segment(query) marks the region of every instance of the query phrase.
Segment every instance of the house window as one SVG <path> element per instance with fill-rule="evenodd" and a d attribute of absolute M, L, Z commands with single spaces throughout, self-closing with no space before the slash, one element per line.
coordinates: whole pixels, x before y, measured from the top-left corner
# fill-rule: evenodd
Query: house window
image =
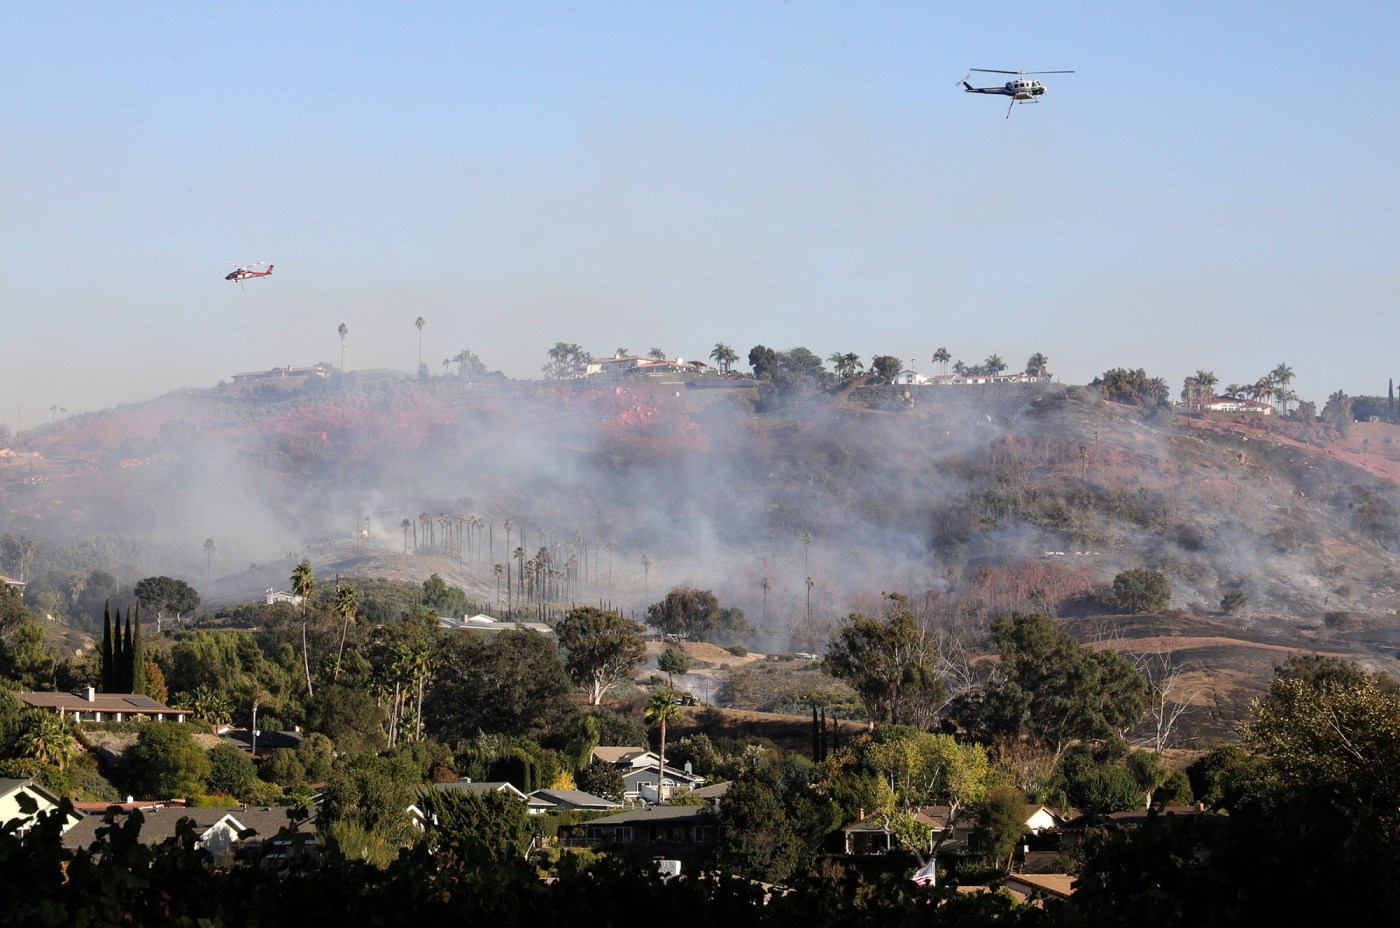
<path fill-rule="evenodd" d="M 710 842 L 712 829 L 711 826 L 695 826 L 694 831 L 694 841 L 698 844 L 704 844 Z"/>
<path fill-rule="evenodd" d="M 619 826 L 614 831 L 614 838 L 617 843 L 628 844 L 632 843 L 633 837 L 633 831 L 631 827 Z"/>

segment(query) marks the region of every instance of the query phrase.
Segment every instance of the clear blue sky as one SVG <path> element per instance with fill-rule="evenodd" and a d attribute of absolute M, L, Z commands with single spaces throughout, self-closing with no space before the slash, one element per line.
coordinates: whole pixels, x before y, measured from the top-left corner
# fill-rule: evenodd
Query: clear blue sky
<path fill-rule="evenodd" d="M 380 3 L 55 2 L 6 4 L 0 12 L 0 69 L 5 88 L 0 159 L 0 422 L 48 422 L 51 405 L 76 413 L 222 381 L 239 371 L 340 360 L 339 323 L 348 325 L 347 367 L 416 368 L 423 315 L 423 358 L 433 370 L 465 347 L 513 377 L 536 376 L 554 341 L 702 359 L 721 340 L 745 356 L 752 345 L 910 357 L 924 370 L 938 346 L 973 364 L 996 352 L 1015 365 L 1042 351 L 1061 380 L 1083 383 L 1110 366 L 1144 367 L 1173 384 L 1200 367 L 1227 383 L 1251 381 L 1286 361 L 1302 397 L 1385 392 L 1399 329 L 1395 222 L 1400 213 L 1395 77 L 1400 6 L 1352 2 L 1110 3 L 760 2 Z M 1059 69 L 1042 104 L 1015 108 L 956 88 L 968 68 Z M 222 280 L 231 263 L 276 262 L 275 276 L 240 287 Z"/>

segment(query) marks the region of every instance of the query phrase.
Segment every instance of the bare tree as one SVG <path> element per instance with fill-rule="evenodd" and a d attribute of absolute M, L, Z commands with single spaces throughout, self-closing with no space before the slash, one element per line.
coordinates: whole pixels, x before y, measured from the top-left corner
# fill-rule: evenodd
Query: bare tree
<path fill-rule="evenodd" d="M 1147 731 L 1133 742 L 1140 746 L 1149 747 L 1158 754 L 1171 746 L 1173 731 L 1181 717 L 1191 709 L 1195 699 L 1203 692 L 1203 688 L 1186 691 L 1183 685 L 1186 667 L 1178 662 L 1174 651 L 1134 655 L 1134 666 L 1148 682 Z"/>

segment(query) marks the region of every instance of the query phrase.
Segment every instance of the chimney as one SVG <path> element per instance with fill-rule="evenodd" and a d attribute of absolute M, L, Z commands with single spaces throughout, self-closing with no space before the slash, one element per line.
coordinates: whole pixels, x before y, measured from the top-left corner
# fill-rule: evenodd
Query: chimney
<path fill-rule="evenodd" d="M 83 688 L 81 695 L 86 702 L 95 702 L 96 689 L 90 685 Z"/>
<path fill-rule="evenodd" d="M 865 818 L 865 811 L 863 807 L 858 807 L 856 818 L 857 822 L 863 822 Z"/>

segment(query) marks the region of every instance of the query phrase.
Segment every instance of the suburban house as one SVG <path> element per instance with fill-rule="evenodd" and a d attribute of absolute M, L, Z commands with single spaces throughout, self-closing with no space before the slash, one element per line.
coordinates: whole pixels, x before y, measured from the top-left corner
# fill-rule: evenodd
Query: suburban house
<path fill-rule="evenodd" d="M 233 850 L 242 853 L 266 852 L 287 857 L 295 843 L 315 844 L 314 827 L 309 820 L 302 820 L 293 829 L 287 807 L 221 808 L 158 807 L 136 810 L 143 818 L 139 837 L 143 844 L 154 845 L 176 836 L 180 823 L 185 820 L 192 822 L 196 837 L 195 846 L 212 854 Z M 70 850 L 85 850 L 96 841 L 96 831 L 106 825 L 104 814 L 89 814 L 63 835 L 63 844 Z"/>
<path fill-rule="evenodd" d="M 1269 404 L 1230 395 L 1219 395 L 1213 397 L 1202 406 L 1206 411 L 1232 413 L 1246 413 L 1262 415 L 1272 415 L 1275 411 Z"/>
<path fill-rule="evenodd" d="M 59 797 L 30 778 L 15 779 L 9 778 L 0 778 L 0 826 L 18 819 L 23 821 L 18 830 L 21 834 L 32 826 L 40 814 L 55 811 L 59 806 L 61 801 Z M 82 817 L 76 813 L 71 813 L 65 820 L 63 827 L 65 832 L 71 829 Z M 33 811 L 25 811 L 26 799 L 34 804 Z"/>
<path fill-rule="evenodd" d="M 28 708 L 48 710 L 76 722 L 117 722 L 141 719 L 156 721 L 184 722 L 192 713 L 188 710 L 171 708 L 143 694 L 111 693 L 97 693 L 93 687 L 87 687 L 78 693 L 34 692 L 20 692 L 15 695 Z"/>
<path fill-rule="evenodd" d="M 688 771 L 666 766 L 664 770 L 664 778 L 659 791 L 657 787 L 659 755 L 643 747 L 594 747 L 590 758 L 609 764 L 622 775 L 625 787 L 624 798 L 652 802 L 669 798 L 675 791 L 692 789 L 703 784 L 703 778 Z"/>
<path fill-rule="evenodd" d="M 998 384 L 1028 384 L 1049 382 L 1051 378 L 1047 375 L 1036 375 L 1023 372 L 1015 373 L 979 374 L 941 374 L 926 378 L 925 383 L 931 385 L 951 385 L 956 386 Z"/>
<path fill-rule="evenodd" d="M 298 380 L 317 379 L 325 379 L 329 377 L 329 371 L 325 368 L 317 365 L 309 367 L 294 367 L 275 368 L 267 370 L 238 373 L 232 375 L 232 381 L 236 384 L 256 383 L 265 381 L 294 379 Z"/>
<path fill-rule="evenodd" d="M 711 846 L 717 842 L 719 819 L 717 812 L 708 806 L 678 806 L 654 805 L 592 820 L 576 827 L 567 842 L 574 845 L 601 846 L 615 845 L 642 848 L 703 848 Z"/>
<path fill-rule="evenodd" d="M 922 807 L 914 813 L 914 820 L 930 829 L 929 847 L 940 844 L 943 850 L 970 846 L 979 824 L 975 814 L 964 813 L 959 816 L 950 828 L 951 807 L 944 805 Z M 881 817 L 866 818 L 862 811 L 853 823 L 843 828 L 845 852 L 851 855 L 885 853 L 898 847 L 898 841 Z M 1061 819 L 1045 806 L 1031 804 L 1025 808 L 1025 832 L 1032 836 L 1055 830 L 1062 825 Z"/>
<path fill-rule="evenodd" d="M 276 591 L 270 587 L 266 592 L 264 599 L 265 605 L 273 605 L 279 603 L 287 603 L 293 605 L 301 605 L 303 600 L 302 596 L 290 592 L 282 591 Z"/>
<path fill-rule="evenodd" d="M 501 620 L 482 614 L 460 618 L 449 616 L 438 616 L 439 627 L 447 630 L 470 631 L 480 633 L 491 634 L 513 629 L 533 631 L 540 634 L 549 635 L 555 634 L 554 628 L 545 623 Z"/>
<path fill-rule="evenodd" d="M 922 385 L 930 382 L 927 377 L 911 369 L 904 369 L 899 372 L 894 379 L 893 383 L 899 385 Z"/>
<path fill-rule="evenodd" d="M 530 814 L 539 814 L 528 796 L 508 781 L 487 781 L 475 782 L 466 776 L 456 781 L 441 782 L 432 784 L 432 788 L 441 792 L 468 792 L 480 794 L 495 792 L 501 792 L 516 798 L 531 807 L 527 810 Z M 416 802 L 409 806 L 407 810 L 417 828 L 424 831 L 428 818 L 428 813 Z M 539 811 L 550 811 L 546 809 Z"/>
<path fill-rule="evenodd" d="M 288 731 L 257 730 L 256 733 L 251 729 L 226 727 L 217 732 L 225 742 L 250 753 L 255 753 L 259 756 L 265 756 L 278 749 L 288 749 L 295 750 L 301 745 L 305 735 L 300 730 Z"/>
<path fill-rule="evenodd" d="M 0 574 L 0 585 L 14 588 L 22 592 L 25 585 L 26 585 L 24 581 L 17 580 Z"/>
<path fill-rule="evenodd" d="M 474 782 L 469 778 L 463 778 L 456 781 L 441 782 L 433 784 L 435 789 L 442 791 L 451 791 L 455 790 L 482 794 L 490 792 L 503 792 L 514 796 L 523 802 L 527 800 L 527 795 L 508 781 L 490 781 Z"/>
<path fill-rule="evenodd" d="M 585 811 L 608 811 L 622 808 L 622 804 L 577 789 L 540 789 L 528 794 L 529 814 L 542 814 L 550 812 Z"/>

